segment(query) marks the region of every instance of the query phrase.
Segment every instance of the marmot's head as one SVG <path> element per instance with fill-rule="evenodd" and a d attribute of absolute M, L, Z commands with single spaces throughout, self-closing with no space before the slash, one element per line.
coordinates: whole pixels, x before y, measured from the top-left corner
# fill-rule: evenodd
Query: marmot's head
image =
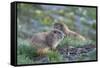
<path fill-rule="evenodd" d="M 65 35 L 67 32 L 68 30 L 69 32 L 69 30 L 68 26 L 63 23 L 55 23 L 53 26 L 54 30 L 55 29 L 61 30 Z"/>
<path fill-rule="evenodd" d="M 61 31 L 57 29 L 52 29 L 54 30 L 51 30 L 46 39 L 47 41 L 48 46 L 53 49 L 55 49 L 63 38 L 64 38 L 64 33 Z"/>
<path fill-rule="evenodd" d="M 49 33 L 54 37 L 52 38 L 58 39 L 56 40 L 63 39 L 64 38 L 64 34 L 61 30 L 55 29 L 54 29 Z"/>

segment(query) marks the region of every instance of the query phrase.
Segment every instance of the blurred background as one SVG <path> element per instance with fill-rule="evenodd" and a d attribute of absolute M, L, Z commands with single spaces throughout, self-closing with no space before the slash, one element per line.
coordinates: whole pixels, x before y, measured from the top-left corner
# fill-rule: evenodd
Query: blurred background
<path fill-rule="evenodd" d="M 97 24 L 96 19 L 96 8 L 91 7 L 67 6 L 48 5 L 33 4 L 21 3 L 17 3 L 17 35 L 18 41 L 17 39 L 18 44 L 17 49 L 17 58 L 18 64 L 28 64 L 41 63 L 58 62 L 62 62 L 79 61 L 96 60 L 96 27 Z M 58 50 L 57 52 L 53 51 L 45 56 L 39 57 L 37 56 L 34 48 L 27 46 L 29 45 L 27 39 L 35 34 L 35 33 L 49 31 L 52 27 L 53 24 L 57 22 L 62 22 L 66 24 L 69 28 L 70 29 L 84 36 L 86 39 L 85 41 L 77 40 L 71 37 L 72 38 L 64 38 L 62 42 L 59 45 L 57 49 Z M 69 48 L 69 52 L 68 50 Z"/>
<path fill-rule="evenodd" d="M 96 8 L 90 7 L 83 7 L 67 6 L 63 6 L 49 5 L 45 5 L 33 4 L 29 4 L 19 3 L 17 6 L 17 12 L 18 16 L 17 17 L 18 33 L 18 37 L 26 38 L 27 36 L 25 35 L 32 35 L 37 32 L 43 31 L 47 31 L 51 28 L 49 27 L 52 27 L 53 23 L 58 22 L 62 22 L 64 23 L 72 30 L 79 33 L 80 34 L 86 37 L 87 38 L 91 39 L 95 41 L 96 39 Z"/>

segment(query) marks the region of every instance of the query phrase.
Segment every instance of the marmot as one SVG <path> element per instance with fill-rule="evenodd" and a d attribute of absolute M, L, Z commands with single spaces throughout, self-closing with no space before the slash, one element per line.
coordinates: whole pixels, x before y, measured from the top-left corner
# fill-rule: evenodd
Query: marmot
<path fill-rule="evenodd" d="M 49 49 L 55 49 L 63 38 L 64 38 L 64 33 L 61 31 L 57 29 L 54 29 L 48 32 L 41 32 L 37 33 L 34 35 L 33 36 L 31 39 L 31 43 L 34 48 L 36 48 L 38 54 L 43 54 L 47 53 Z"/>
<path fill-rule="evenodd" d="M 68 28 L 68 26 L 63 23 L 55 23 L 53 26 L 54 29 L 56 29 L 60 30 L 64 32 L 65 36 L 73 36 L 78 38 L 82 40 L 86 40 L 85 37 L 84 37 L 78 33 L 73 31 Z"/>

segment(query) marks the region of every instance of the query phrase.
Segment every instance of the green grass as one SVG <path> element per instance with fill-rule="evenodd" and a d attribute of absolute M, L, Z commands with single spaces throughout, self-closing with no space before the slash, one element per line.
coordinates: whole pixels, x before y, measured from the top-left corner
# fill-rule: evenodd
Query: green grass
<path fill-rule="evenodd" d="M 37 61 L 32 60 L 39 56 L 37 55 L 36 50 L 36 49 L 31 46 L 28 42 L 28 41 L 20 39 L 19 38 L 17 49 L 17 63 L 20 64 L 30 64 L 43 63 L 37 60 Z M 94 44 L 96 43 L 91 40 L 81 41 L 81 40 L 69 37 L 65 37 L 67 38 L 64 38 L 62 42 L 60 43 L 58 47 L 71 46 L 75 47 L 87 45 L 85 44 Z M 46 55 L 47 58 L 49 63 L 56 62 L 62 62 L 63 60 L 63 56 L 57 51 L 51 51 L 53 50 L 49 51 Z M 79 56 L 81 57 L 78 58 L 79 62 L 80 60 L 83 61 L 87 58 L 89 58 L 91 60 L 92 59 L 96 59 L 96 54 L 95 53 L 97 52 L 94 51 L 90 53 L 89 53 L 87 57 L 86 58 L 83 54 Z"/>
<path fill-rule="evenodd" d="M 36 49 L 33 48 L 33 47 L 25 45 L 22 45 L 18 46 L 17 50 L 18 48 L 17 53 L 18 56 L 17 57 L 18 64 L 33 64 L 38 62 L 39 63 L 38 61 L 33 61 L 34 58 L 38 57 L 38 54 L 36 53 Z M 57 62 L 61 61 L 61 57 L 62 58 L 60 54 L 56 51 L 49 51 L 47 54 L 48 59 L 50 63 L 53 62 Z M 40 63 L 41 63 L 41 62 L 40 61 Z"/>
<path fill-rule="evenodd" d="M 34 63 L 30 58 L 23 54 L 22 55 L 18 55 L 17 57 L 17 61 L 18 65 L 23 64 L 33 64 Z"/>
<path fill-rule="evenodd" d="M 59 52 L 55 51 L 50 51 L 47 55 L 48 58 L 50 62 L 58 62 L 62 61 L 62 57 Z"/>
<path fill-rule="evenodd" d="M 77 38 L 69 37 L 65 37 L 61 43 L 59 45 L 60 47 L 67 46 L 71 46 L 75 47 L 82 46 L 90 44 L 94 44 L 96 43 L 92 40 L 85 40 L 83 41 Z"/>
<path fill-rule="evenodd" d="M 35 62 L 31 59 L 36 56 L 37 56 L 36 49 L 29 45 L 29 44 L 26 40 L 18 39 L 17 53 L 17 63 L 20 64 L 33 64 Z"/>

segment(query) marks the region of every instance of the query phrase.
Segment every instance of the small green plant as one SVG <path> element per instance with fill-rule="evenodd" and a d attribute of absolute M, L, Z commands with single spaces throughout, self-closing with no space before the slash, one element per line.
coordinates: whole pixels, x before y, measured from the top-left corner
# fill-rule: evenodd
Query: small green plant
<path fill-rule="evenodd" d="M 60 62 L 62 59 L 62 57 L 58 51 L 49 51 L 47 55 L 47 57 L 48 57 L 50 62 Z"/>

